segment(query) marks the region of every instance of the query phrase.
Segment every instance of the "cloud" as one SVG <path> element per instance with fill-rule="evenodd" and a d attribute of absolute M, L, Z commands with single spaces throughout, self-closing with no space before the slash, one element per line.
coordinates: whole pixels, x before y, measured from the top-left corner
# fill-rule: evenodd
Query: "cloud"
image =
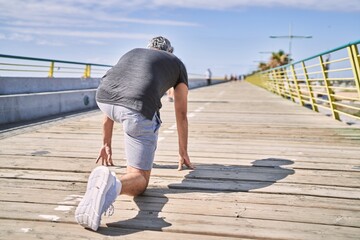
<path fill-rule="evenodd" d="M 61 46 L 63 43 L 54 43 L 46 36 L 56 36 L 82 38 L 88 38 L 86 44 L 97 45 L 105 44 L 97 40 L 102 38 L 115 39 L 149 39 L 154 35 L 145 33 L 134 33 L 121 29 L 122 26 L 131 26 L 137 29 L 137 25 L 167 26 L 180 27 L 195 27 L 200 26 L 195 23 L 184 21 L 180 21 L 158 18 L 160 19 L 149 18 L 129 17 L 133 11 L 137 11 L 142 6 L 148 6 L 145 2 L 141 0 L 135 1 L 95 0 L 54 0 L 50 1 L 34 0 L 0 0 L 1 11 L 0 12 L 0 30 L 5 30 L 7 37 L 3 35 L 2 39 L 17 41 L 29 41 L 33 40 L 36 44 Z M 19 35 L 27 34 L 26 38 Z M 119 25 L 119 23 L 123 23 L 128 25 Z M 14 35 L 11 39 L 8 35 Z M 148 32 L 146 28 L 142 31 Z"/>
<path fill-rule="evenodd" d="M 360 11 L 360 5 L 359 0 L 348 0 L 344 1 L 334 0 L 220 0 L 176 0 L 178 1 L 170 0 L 135 0 L 129 1 L 107 0 L 97 1 L 99 0 L 76 0 L 78 1 L 70 0 L 63 1 L 57 0 L 66 4 L 80 5 L 79 4 L 86 6 L 86 8 L 94 7 L 92 8 L 107 9 L 114 8 L 129 11 L 135 11 L 139 9 L 147 9 L 180 8 L 212 9 L 213 10 L 232 10 L 237 8 L 260 7 L 287 7 L 297 9 L 304 9 L 326 11 Z"/>
<path fill-rule="evenodd" d="M 33 35 L 80 37 L 86 37 L 92 40 L 103 38 L 132 39 L 148 39 L 150 34 L 142 33 L 129 33 L 125 30 L 119 30 L 119 23 L 124 23 L 135 28 L 139 25 L 186 27 L 200 27 L 198 23 L 186 21 L 158 18 L 160 19 L 149 18 L 150 14 L 140 15 L 139 12 L 158 10 L 164 11 L 178 8 L 201 9 L 211 9 L 220 11 L 242 9 L 252 7 L 262 7 L 271 8 L 282 7 L 329 11 L 360 11 L 360 7 L 359 0 L 349 0 L 345 1 L 333 0 L 220 0 L 144 0 L 123 1 L 113 0 L 27 0 L 0 0 L 1 11 L 0 12 L 0 28 L 8 28 L 9 34 L 28 34 L 24 37 L 13 36 L 11 40 L 24 41 L 30 41 Z M 99 31 L 99 29 L 108 29 L 108 31 Z M 145 17 L 130 17 L 135 15 Z M 143 28 L 145 32 L 148 32 L 146 28 Z M 4 35 L 0 38 L 5 39 Z"/>
<path fill-rule="evenodd" d="M 13 41 L 26 42 L 34 42 L 38 45 L 58 46 L 64 46 L 65 44 L 63 42 L 51 40 L 52 41 L 42 39 L 38 39 L 34 37 L 34 36 L 24 32 L 25 33 L 22 33 L 18 31 L 19 32 L 16 32 L 8 34 L 4 34 L 0 33 L 0 39 Z"/>
<path fill-rule="evenodd" d="M 50 41 L 42 39 L 40 40 L 36 40 L 36 44 L 38 45 L 49 46 L 64 46 L 67 45 L 63 42 L 59 41 Z"/>
<path fill-rule="evenodd" d="M 154 35 L 149 33 L 149 29 L 155 29 L 159 26 L 185 27 L 202 27 L 199 23 L 183 20 L 176 20 L 162 17 L 154 18 L 152 13 L 169 11 L 180 8 L 187 9 L 199 9 L 219 11 L 235 10 L 253 7 L 259 7 L 272 8 L 283 7 L 297 9 L 308 9 L 316 11 L 360 11 L 360 0 L 349 0 L 345 1 L 333 0 L 220 0 L 136 0 L 128 1 L 106 0 L 5 0 L 0 0 L 0 30 L 4 30 L 0 35 L 0 39 L 15 41 L 33 41 L 37 44 L 59 46 L 65 44 L 53 41 L 47 37 L 52 36 L 80 38 L 86 38 L 86 44 L 97 45 L 105 44 L 99 39 L 150 39 Z M 134 33 L 128 28 L 137 29 L 142 32 Z"/>
<path fill-rule="evenodd" d="M 75 37 L 99 39 L 149 39 L 154 36 L 149 34 L 135 33 L 126 33 L 106 31 L 79 31 L 75 30 L 57 29 L 53 29 L 31 28 L 23 28 L 9 27 L 5 27 L 4 29 L 23 34 L 29 34 L 45 36 L 44 35 L 52 36 Z"/>
<path fill-rule="evenodd" d="M 180 21 L 167 20 L 153 19 L 145 19 L 133 18 L 117 17 L 101 16 L 103 17 L 97 16 L 97 19 L 100 20 L 114 22 L 134 23 L 137 24 L 154 25 L 158 25 L 177 26 L 184 26 L 195 27 L 200 26 L 199 24 L 190 22 Z"/>
<path fill-rule="evenodd" d="M 304 9 L 326 11 L 360 11 L 360 5 L 359 0 L 349 0 L 345 1 L 333 0 L 220 0 L 183 0 L 179 1 L 167 0 L 152 0 L 151 3 L 146 5 L 152 5 L 158 7 L 170 7 L 193 8 L 201 9 L 224 10 L 228 10 L 240 8 L 257 7 L 287 7 L 297 9 Z"/>
<path fill-rule="evenodd" d="M 12 33 L 7 36 L 6 35 L 6 39 L 12 40 L 13 41 L 17 41 L 28 42 L 34 40 L 33 36 L 29 34 L 24 34 L 16 32 L 14 33 Z"/>
<path fill-rule="evenodd" d="M 96 40 L 89 39 L 91 40 L 86 40 L 82 41 L 82 43 L 92 45 L 100 45 L 98 46 L 102 45 L 105 45 L 106 43 L 102 41 Z"/>
<path fill-rule="evenodd" d="M 100 1 L 89 0 L 85 1 L 81 0 L 62 0 L 45 1 L 31 0 L 14 0 L 10 1 L 4 0 L 0 0 L 0 6 L 2 6 L 2 10 L 0 13 L 0 20 L 2 19 L 10 25 L 29 25 L 33 26 L 42 25 L 55 25 L 62 26 L 71 24 L 75 26 L 86 26 L 90 27 L 103 26 L 102 21 L 117 23 L 121 22 L 126 23 L 149 25 L 185 26 L 197 26 L 199 24 L 185 21 L 178 21 L 166 19 L 136 18 L 128 17 L 127 15 L 134 11 L 141 9 L 147 8 L 148 4 L 143 1 L 128 1 L 131 3 L 126 3 L 117 1 L 105 0 Z"/>
<path fill-rule="evenodd" d="M 162 10 L 180 8 L 187 8 L 221 10 L 233 10 L 254 7 L 262 7 L 271 8 L 286 7 L 296 9 L 303 9 L 327 11 L 360 11 L 360 4 L 359 0 L 348 0 L 344 1 L 334 0 L 220 0 L 153 0 L 135 0 L 129 1 L 107 0 L 54 0 L 50 1 L 40 0 L 0 0 L 1 11 L 0 14 L 0 20 L 22 20 L 30 23 L 59 22 L 64 22 L 87 23 L 82 19 L 86 19 L 93 23 L 98 20 L 103 21 L 109 21 L 139 24 L 183 26 L 197 26 L 197 23 L 164 19 L 134 18 L 128 16 L 143 10 Z"/>

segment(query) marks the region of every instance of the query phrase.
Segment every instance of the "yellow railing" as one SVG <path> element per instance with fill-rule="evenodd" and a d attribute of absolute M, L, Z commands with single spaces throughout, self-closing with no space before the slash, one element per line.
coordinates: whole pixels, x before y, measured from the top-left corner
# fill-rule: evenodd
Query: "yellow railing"
<path fill-rule="evenodd" d="M 50 78 L 57 76 L 65 77 L 74 76 L 78 77 L 89 78 L 93 75 L 100 77 L 111 67 L 111 65 L 88 63 L 69 61 L 28 57 L 8 55 L 0 54 L 0 76 L 19 76 L 22 72 L 25 76 L 29 77 L 29 73 L 31 73 L 31 76 L 42 77 L 46 74 Z"/>
<path fill-rule="evenodd" d="M 50 59 L 37 58 L 20 56 L 8 55 L 0 54 L 0 77 L 8 77 L 12 76 L 17 77 L 47 77 L 51 78 L 56 77 L 80 77 L 84 78 L 97 77 L 102 77 L 106 72 L 112 65 L 89 63 L 69 61 Z M 189 79 L 204 79 L 206 74 L 189 73 L 188 74 Z M 219 77 L 213 77 L 212 80 L 224 80 L 223 78 Z"/>
<path fill-rule="evenodd" d="M 317 112 L 321 111 L 330 113 L 334 119 L 341 120 L 346 116 L 355 119 L 360 120 L 360 59 L 359 50 L 360 40 L 297 62 L 256 73 L 247 77 L 247 81 L 264 88 L 283 97 L 308 107 Z"/>

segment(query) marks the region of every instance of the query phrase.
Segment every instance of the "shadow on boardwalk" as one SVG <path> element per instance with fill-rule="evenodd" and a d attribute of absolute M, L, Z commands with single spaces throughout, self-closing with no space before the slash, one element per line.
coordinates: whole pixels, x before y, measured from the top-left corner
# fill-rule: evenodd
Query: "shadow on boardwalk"
<path fill-rule="evenodd" d="M 138 214 L 133 218 L 126 220 L 106 224 L 109 228 L 99 228 L 98 233 L 108 236 L 118 236 L 118 233 L 111 231 L 112 227 L 131 229 L 128 234 L 146 230 L 151 230 L 160 231 L 172 225 L 159 215 L 163 208 L 168 203 L 167 193 L 174 193 L 173 189 L 181 190 L 178 194 L 187 193 L 195 193 L 199 192 L 206 193 L 219 193 L 246 192 L 267 187 L 288 176 L 295 173 L 292 169 L 283 168 L 282 166 L 293 164 L 293 160 L 270 158 L 268 159 L 263 159 L 252 162 L 252 166 L 226 165 L 214 164 L 200 164 L 196 165 L 196 169 L 189 172 L 181 183 L 168 184 L 168 189 L 163 189 L 159 191 L 155 188 L 147 190 L 144 196 L 135 197 L 134 200 L 139 210 Z M 176 166 L 160 165 L 154 165 L 154 168 L 164 168 L 176 170 Z M 153 194 L 157 198 L 152 198 Z"/>

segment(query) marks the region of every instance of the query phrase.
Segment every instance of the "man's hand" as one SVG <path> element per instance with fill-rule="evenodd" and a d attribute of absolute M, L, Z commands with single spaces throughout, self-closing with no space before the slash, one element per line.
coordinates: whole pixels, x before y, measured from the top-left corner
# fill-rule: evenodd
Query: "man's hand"
<path fill-rule="evenodd" d="M 98 163 L 101 158 L 102 164 L 103 166 L 105 161 L 106 166 L 114 166 L 112 159 L 112 153 L 111 146 L 105 145 L 100 149 L 100 150 L 98 158 L 97 157 L 96 163 Z"/>
<path fill-rule="evenodd" d="M 185 165 L 188 169 L 195 169 L 195 168 L 191 162 L 189 157 L 187 153 L 186 154 L 180 155 L 178 169 L 178 171 L 181 171 L 183 168 L 184 163 Z"/>
<path fill-rule="evenodd" d="M 108 117 L 104 113 L 103 128 L 103 146 L 100 150 L 98 158 L 97 157 L 96 162 L 97 164 L 101 158 L 102 162 L 102 165 L 106 164 L 106 166 L 114 166 L 113 162 L 112 161 L 112 156 L 111 143 L 114 121 Z"/>

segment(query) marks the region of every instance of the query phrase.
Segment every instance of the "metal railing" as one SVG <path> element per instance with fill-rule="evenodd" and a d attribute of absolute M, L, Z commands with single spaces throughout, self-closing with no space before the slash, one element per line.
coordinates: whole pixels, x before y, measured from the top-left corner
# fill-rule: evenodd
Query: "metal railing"
<path fill-rule="evenodd" d="M 8 55 L 0 54 L 0 77 L 5 77 L 12 76 L 19 77 L 22 75 L 26 77 L 44 77 L 46 76 L 50 78 L 57 77 L 80 77 L 84 78 L 97 77 L 102 77 L 108 69 L 112 67 L 112 65 L 79 62 L 39 58 L 20 56 Z M 192 73 L 188 73 L 189 79 L 201 79 L 205 78 L 205 74 Z M 218 80 L 223 80 L 223 77 L 214 77 L 211 79 Z"/>
<path fill-rule="evenodd" d="M 111 65 L 88 63 L 69 61 L 51 59 L 35 58 L 29 57 L 8 55 L 0 54 L 0 76 L 18 76 L 22 73 L 29 77 L 29 72 L 33 76 L 40 77 L 44 77 L 44 75 L 50 78 L 57 76 L 66 77 L 70 76 L 74 76 L 86 78 L 90 78 L 92 74 L 93 75 L 102 76 Z"/>
<path fill-rule="evenodd" d="M 352 119 L 360 120 L 360 60 L 359 49 L 360 41 L 356 41 L 297 62 L 263 71 L 251 75 L 246 78 L 247 81 L 264 88 L 281 96 L 308 107 L 315 111 L 329 112 L 334 119 L 341 120 L 346 116 Z"/>

